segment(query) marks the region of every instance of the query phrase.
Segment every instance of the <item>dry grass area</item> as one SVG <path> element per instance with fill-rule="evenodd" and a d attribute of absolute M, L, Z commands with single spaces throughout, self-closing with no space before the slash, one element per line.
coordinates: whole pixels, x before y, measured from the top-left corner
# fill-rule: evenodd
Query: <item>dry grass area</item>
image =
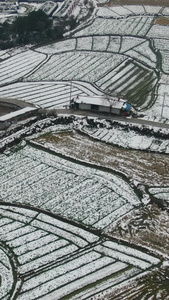
<path fill-rule="evenodd" d="M 114 228 L 109 228 L 109 233 L 115 237 L 132 242 L 134 244 L 146 247 L 151 249 L 153 244 L 153 249 L 161 253 L 169 256 L 169 237 L 168 218 L 168 214 L 166 210 L 162 211 L 157 205 L 153 204 L 149 204 L 149 205 L 141 207 L 119 221 Z"/>
<path fill-rule="evenodd" d="M 167 267 L 162 267 L 160 270 L 156 269 L 153 272 L 149 273 L 138 281 L 133 283 L 129 285 L 127 289 L 119 289 L 114 293 L 105 298 L 108 300 L 144 300 L 142 299 L 151 300 L 168 300 L 169 298 L 169 284 L 168 286 L 169 271 Z M 106 299 L 101 299 L 104 300 Z"/>
<path fill-rule="evenodd" d="M 79 134 L 75 131 L 71 132 L 58 134 L 48 134 L 40 137 L 36 140 L 42 144 L 46 144 L 50 148 L 55 149 L 56 152 L 60 153 L 72 158 L 101 166 L 106 167 L 118 172 L 125 174 L 127 178 L 132 180 L 136 180 L 144 184 L 151 186 L 167 186 L 169 182 L 169 156 L 161 154 L 149 153 L 142 151 L 129 150 L 117 147 L 97 141 L 87 136 Z"/>
<path fill-rule="evenodd" d="M 160 17 L 156 19 L 154 23 L 160 25 L 162 25 L 169 26 L 169 18 L 164 17 Z"/>
<path fill-rule="evenodd" d="M 158 251 L 163 256 L 169 255 L 169 237 L 168 218 L 168 214 L 166 211 L 162 211 L 154 204 L 152 205 L 144 206 L 126 217 L 117 224 L 114 229 L 110 229 L 109 234 L 114 237 L 119 238 L 144 247 L 155 250 L 154 252 Z M 144 299 L 151 300 L 149 299 L 169 300 L 169 284 L 168 286 L 169 272 L 168 265 L 166 266 L 161 266 L 159 269 L 157 268 L 152 272 L 135 282 L 126 289 L 117 290 L 115 293 L 108 296 L 107 299 L 111 300 L 115 300 Z"/>

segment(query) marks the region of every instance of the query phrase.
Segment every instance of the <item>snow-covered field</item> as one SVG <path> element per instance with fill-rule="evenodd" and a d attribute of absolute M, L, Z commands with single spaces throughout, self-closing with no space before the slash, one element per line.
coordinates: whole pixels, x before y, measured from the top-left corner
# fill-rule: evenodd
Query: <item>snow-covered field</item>
<path fill-rule="evenodd" d="M 86 121 L 85 119 L 81 121 L 79 126 L 81 131 L 85 133 L 93 138 L 109 144 L 120 146 L 124 148 L 152 151 L 160 153 L 164 153 L 168 154 L 169 152 L 169 140 L 164 138 L 155 138 L 152 133 L 152 135 L 141 134 L 131 129 L 122 128 L 118 127 L 111 127 L 107 121 L 107 124 L 104 120 L 104 124 L 102 127 L 103 122 L 99 122 L 101 126 L 96 126 L 92 131 L 89 125 Z M 169 129 L 160 129 L 158 127 L 153 129 L 152 127 L 148 126 L 147 125 L 147 129 L 152 130 L 150 129 L 154 130 L 154 133 L 158 132 L 159 129 L 162 134 L 162 132 L 167 135 L 169 133 Z M 146 126 L 139 125 L 138 128 L 140 127 L 140 129 L 146 128 Z M 125 121 L 121 123 L 125 125 Z"/>
<path fill-rule="evenodd" d="M 153 136 L 139 135 L 135 131 L 112 128 L 105 123 L 92 128 L 85 123 L 85 118 L 74 119 L 74 124 L 66 127 L 71 131 L 74 127 L 92 139 L 88 143 L 82 134 L 76 147 L 77 157 L 73 145 L 74 141 L 71 133 L 67 142 L 71 144 L 66 148 L 62 139 L 54 128 L 49 128 L 46 133 L 51 130 L 60 141 L 57 152 L 54 143 L 45 141 L 40 137 L 21 149 L 0 154 L 0 276 L 0 294 L 3 300 L 13 299 L 26 300 L 42 299 L 47 300 L 67 298 L 72 299 L 106 299 L 108 293 L 113 293 L 118 288 L 128 288 L 129 284 L 140 278 L 156 267 L 161 268 L 162 259 L 152 254 L 151 244 L 158 242 L 155 249 L 167 260 L 168 229 L 166 224 L 167 211 L 163 221 L 166 240 L 164 254 L 160 240 L 160 223 L 162 219 L 158 210 L 158 231 L 154 230 L 157 218 L 153 218 L 148 205 L 151 197 L 168 205 L 169 190 L 168 183 L 168 160 L 158 154 L 151 156 L 151 151 L 169 154 L 168 139 L 154 138 Z M 28 47 L 0 51 L 0 96 L 30 102 L 46 109 L 64 108 L 68 106 L 70 99 L 77 95 L 101 95 L 105 90 L 129 100 L 138 110 L 144 110 L 144 115 L 162 121 L 169 119 L 169 42 L 168 27 L 155 24 L 155 19 L 159 16 L 169 17 L 169 8 L 140 5 L 124 5 L 120 6 L 98 7 L 96 15 L 92 23 L 73 34 L 71 38 L 46 46 L 35 48 Z M 116 151 L 116 157 L 108 148 L 108 143 L 131 149 L 148 150 L 147 157 L 131 154 L 132 158 L 127 159 L 127 154 Z M 22 128 L 17 134 L 14 129 L 12 135 L 3 139 L 2 143 L 19 137 L 26 129 Z M 143 245 L 150 251 L 130 245 L 129 241 L 137 245 Z M 96 143 L 104 142 L 101 148 L 97 149 Z M 48 10 L 55 5 L 51 1 Z M 155 242 L 150 239 L 156 234 Z M 127 176 L 129 180 L 125 180 L 122 174 Z M 94 159 L 88 154 L 91 150 Z M 119 237 L 127 242 L 118 241 Z M 112 232 L 117 239 L 112 239 Z M 41 130 L 41 125 L 39 120 L 39 130 Z M 96 148 L 91 146 L 95 142 Z M 64 155 L 70 158 L 65 160 Z M 150 231 L 145 230 L 146 225 Z M 144 162 L 137 161 L 141 158 Z M 140 235 L 136 235 L 138 229 Z"/>
<path fill-rule="evenodd" d="M 41 208 L 63 216 L 69 219 L 75 220 L 89 226 L 94 226 L 95 228 L 102 229 L 108 226 L 111 222 L 116 220 L 133 209 L 133 207 L 140 205 L 140 201 L 128 184 L 118 176 L 72 163 L 68 161 L 31 147 L 26 147 L 20 152 L 8 157 L 4 155 L 0 156 L 1 168 L 0 170 L 1 174 L 0 182 L 1 186 L 0 193 L 1 200 L 13 203 L 22 203 L 27 205 Z"/>
<path fill-rule="evenodd" d="M 70 82 L 65 81 L 55 82 L 50 81 L 46 82 L 39 81 L 35 82 L 28 83 L 18 82 L 8 86 L 0 87 L 1 98 L 7 98 L 16 99 L 32 103 L 46 109 L 64 108 L 69 106 L 71 97 L 75 97 L 77 95 L 81 95 L 88 96 L 101 94 L 101 92 L 91 84 L 76 81 Z"/>
<path fill-rule="evenodd" d="M 70 299 L 85 299 L 102 294 L 114 289 L 117 284 L 121 283 L 125 286 L 128 280 L 136 276 L 141 275 L 148 269 L 160 264 L 160 259 L 136 249 L 109 240 L 105 240 L 99 236 L 82 228 L 58 219 L 56 217 L 47 215 L 37 210 L 31 209 L 20 208 L 16 206 L 4 205 L 0 205 L 0 226 L 1 238 L 6 246 L 0 246 L 1 263 L 1 281 L 0 292 L 4 299 L 12 299 L 17 293 L 17 299 L 32 300 L 39 298 L 48 299 L 59 299 L 69 295 Z M 17 271 L 14 278 L 11 265 L 8 261 L 15 259 L 16 263 L 15 267 Z M 8 247 L 13 249 L 13 253 L 5 253 Z"/>
<path fill-rule="evenodd" d="M 1 62 L 0 65 L 0 84 L 1 86 L 12 82 L 19 81 L 23 76 L 27 75 L 31 71 L 32 71 L 38 66 L 46 59 L 46 55 L 42 54 L 38 54 L 35 52 L 31 50 L 27 50 L 13 56 L 8 59 Z"/>
<path fill-rule="evenodd" d="M 73 37 L 50 45 L 37 48 L 33 50 L 26 50 L 22 53 L 13 53 L 9 51 L 5 54 L 3 50 L 0 54 L 2 59 L 0 72 L 1 84 L 0 92 L 4 93 L 6 97 L 13 97 L 10 92 L 13 86 L 4 86 L 7 84 L 20 81 L 24 81 L 28 88 L 28 81 L 32 89 L 32 82 L 45 82 L 67 81 L 68 85 L 73 81 L 85 82 L 93 84 L 103 91 L 108 90 L 114 95 L 120 95 L 125 98 L 130 102 L 138 109 L 148 109 L 146 114 L 159 116 L 159 106 L 164 105 L 164 118 L 168 117 L 168 107 L 163 103 L 164 93 L 160 93 L 161 87 L 160 80 L 163 76 L 163 72 L 168 74 L 169 66 L 169 57 L 167 49 L 168 38 L 166 34 L 166 26 L 160 25 L 154 25 L 154 19 L 162 14 L 167 16 L 168 12 L 161 7 L 156 7 L 151 10 L 149 6 L 133 6 L 113 7 L 100 7 L 93 23 L 89 26 L 76 32 Z M 63 86 L 61 92 L 65 101 L 58 97 L 58 105 L 55 100 L 56 93 L 51 95 L 53 101 L 51 107 L 65 107 L 69 100 L 69 96 L 64 93 L 65 86 Z M 31 102 L 39 103 L 36 97 L 32 92 L 32 99 L 27 94 L 20 96 L 20 91 L 16 89 L 16 98 L 22 97 L 26 102 L 29 97 Z M 43 103 L 43 98 L 40 104 L 43 108 L 48 108 L 48 99 Z M 45 95 L 43 88 L 39 98 Z M 76 95 L 78 91 L 73 92 L 72 96 Z M 34 62 L 33 65 L 29 64 L 30 60 Z M 11 55 L 5 61 L 6 55 Z M 158 58 L 160 53 L 161 59 Z"/>
<path fill-rule="evenodd" d="M 56 125 L 46 129 L 42 134 L 35 134 L 34 137 L 37 143 L 53 151 L 57 154 L 60 154 L 78 161 L 82 161 L 92 165 L 108 168 L 125 175 L 133 184 L 137 186 L 140 183 L 150 186 L 168 186 L 169 178 L 168 168 L 169 164 L 169 160 L 168 155 L 144 151 L 137 151 L 126 148 L 128 144 L 126 144 L 124 148 L 115 147 L 108 143 L 102 143 L 98 140 L 90 138 L 90 135 L 83 135 L 76 131 L 72 130 L 72 126 L 58 126 Z M 110 130 L 112 134 L 114 133 Z"/>

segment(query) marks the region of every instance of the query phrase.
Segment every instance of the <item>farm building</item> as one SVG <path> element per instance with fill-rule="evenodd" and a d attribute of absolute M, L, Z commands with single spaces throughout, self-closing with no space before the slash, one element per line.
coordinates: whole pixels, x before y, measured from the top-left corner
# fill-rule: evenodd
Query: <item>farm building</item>
<path fill-rule="evenodd" d="M 78 96 L 70 101 L 70 108 L 74 108 L 76 109 L 94 111 L 108 113 L 114 114 L 118 115 L 126 113 L 129 114 L 131 109 L 131 105 L 129 103 L 122 99 L 118 98 L 112 98 L 112 97 L 109 99 L 104 98 L 104 96 L 94 96 L 90 97 L 86 96 Z"/>

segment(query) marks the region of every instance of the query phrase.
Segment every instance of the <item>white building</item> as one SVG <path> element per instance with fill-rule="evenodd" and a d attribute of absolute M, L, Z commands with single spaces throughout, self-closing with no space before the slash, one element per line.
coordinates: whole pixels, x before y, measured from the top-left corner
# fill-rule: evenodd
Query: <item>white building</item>
<path fill-rule="evenodd" d="M 82 110 L 86 110 L 102 112 L 110 113 L 114 114 L 119 115 L 128 111 L 128 113 L 132 105 L 128 104 L 125 100 L 119 98 L 111 97 L 110 99 L 106 99 L 106 97 L 102 96 L 91 96 L 93 97 L 87 96 L 77 96 L 76 98 L 72 99 L 70 104 L 70 108 L 73 108 Z"/>

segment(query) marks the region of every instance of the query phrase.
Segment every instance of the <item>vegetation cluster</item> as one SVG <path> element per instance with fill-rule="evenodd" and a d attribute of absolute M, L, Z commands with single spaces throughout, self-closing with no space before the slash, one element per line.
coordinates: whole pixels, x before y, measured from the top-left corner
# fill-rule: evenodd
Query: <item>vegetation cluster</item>
<path fill-rule="evenodd" d="M 3 23 L 0 27 L 0 49 L 2 50 L 17 46 L 29 44 L 34 44 L 45 43 L 57 40 L 63 37 L 63 34 L 65 26 L 64 22 L 60 21 L 54 24 L 53 19 L 49 17 L 46 13 L 41 10 L 37 10 L 39 11 L 34 11 L 30 12 L 27 16 L 18 16 L 11 24 L 7 21 Z"/>

